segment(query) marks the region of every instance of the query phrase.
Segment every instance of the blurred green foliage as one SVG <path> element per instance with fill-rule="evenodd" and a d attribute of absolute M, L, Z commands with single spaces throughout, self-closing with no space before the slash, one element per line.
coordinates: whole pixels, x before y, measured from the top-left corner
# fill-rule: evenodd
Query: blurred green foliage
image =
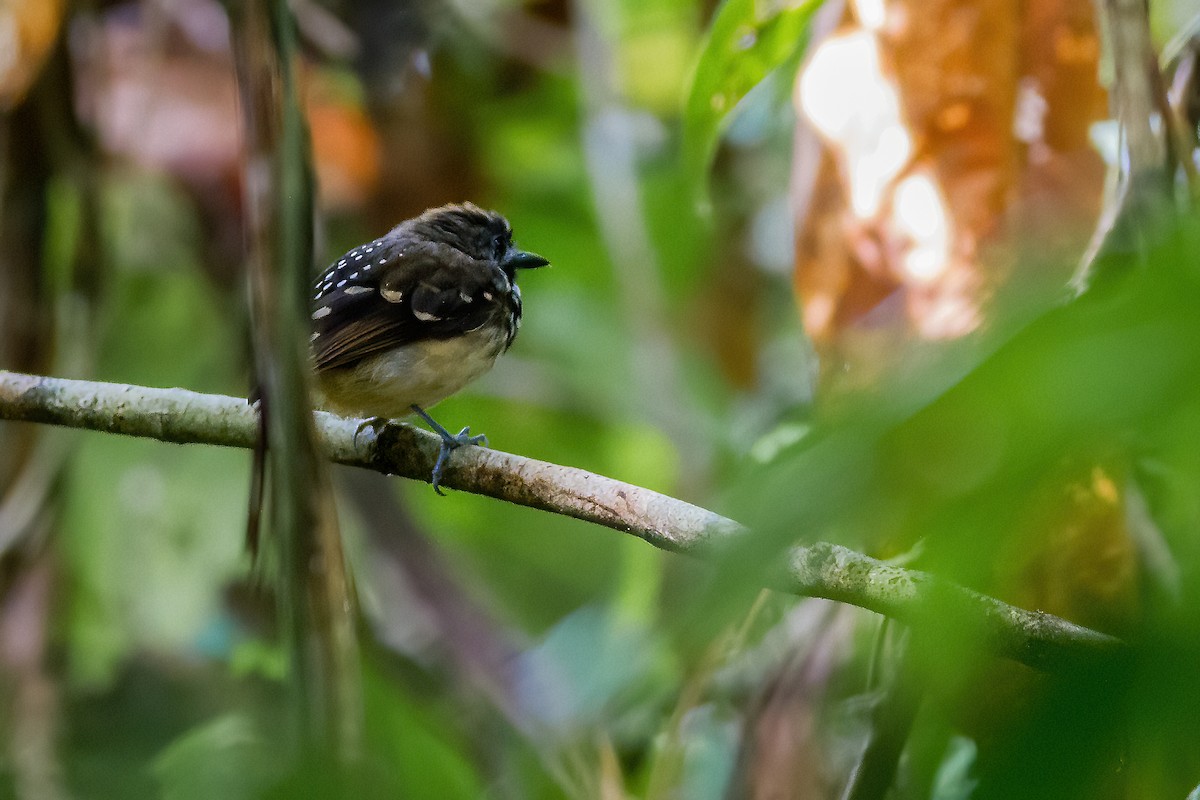
<path fill-rule="evenodd" d="M 807 40 L 807 29 L 812 16 L 823 4 L 815 0 L 796 2 L 764 2 L 760 0 L 728 0 L 721 4 L 708 29 L 686 101 L 683 153 L 684 166 L 698 181 L 703 180 L 717 147 L 719 134 L 731 118 L 731 113 L 742 99 L 774 70 L 788 63 L 795 66 Z"/>

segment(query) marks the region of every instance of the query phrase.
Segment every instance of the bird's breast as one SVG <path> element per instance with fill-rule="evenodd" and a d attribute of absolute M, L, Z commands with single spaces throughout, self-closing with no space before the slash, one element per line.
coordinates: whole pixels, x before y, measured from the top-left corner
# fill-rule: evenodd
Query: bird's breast
<path fill-rule="evenodd" d="M 413 404 L 427 408 L 456 392 L 489 370 L 507 346 L 508 333 L 503 326 L 486 325 L 476 330 L 446 339 L 426 339 L 369 357 L 350 368 L 328 370 L 317 375 L 324 408 L 347 415 L 362 416 L 403 417 L 409 415 Z"/>

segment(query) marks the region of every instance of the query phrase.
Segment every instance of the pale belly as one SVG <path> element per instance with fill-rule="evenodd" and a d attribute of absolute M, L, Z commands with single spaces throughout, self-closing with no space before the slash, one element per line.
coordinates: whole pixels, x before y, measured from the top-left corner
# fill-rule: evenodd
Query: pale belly
<path fill-rule="evenodd" d="M 431 340 L 367 359 L 353 368 L 334 370 L 318 375 L 319 407 L 348 416 L 396 418 L 410 415 L 414 404 L 426 408 L 455 393 L 490 369 L 504 349 L 505 339 L 495 327 L 487 326 L 490 331 L 480 330 L 447 340 Z"/>

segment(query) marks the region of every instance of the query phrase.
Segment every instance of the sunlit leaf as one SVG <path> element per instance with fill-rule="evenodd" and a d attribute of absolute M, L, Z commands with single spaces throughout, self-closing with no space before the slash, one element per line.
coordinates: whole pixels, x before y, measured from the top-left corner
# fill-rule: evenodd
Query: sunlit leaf
<path fill-rule="evenodd" d="M 686 170 L 696 178 L 711 161 L 719 136 L 731 112 L 744 96 L 770 73 L 793 57 L 807 41 L 807 24 L 821 4 L 820 0 L 800 0 L 796 2 L 765 2 L 761 0 L 728 0 L 717 11 L 703 45 L 686 101 L 684 125 L 684 161 Z"/>

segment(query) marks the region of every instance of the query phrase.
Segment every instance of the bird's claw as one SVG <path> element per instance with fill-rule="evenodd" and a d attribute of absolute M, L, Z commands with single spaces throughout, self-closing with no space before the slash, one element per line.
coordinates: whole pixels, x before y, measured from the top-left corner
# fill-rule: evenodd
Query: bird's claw
<path fill-rule="evenodd" d="M 390 419 L 380 416 L 376 416 L 362 421 L 357 427 L 353 436 L 352 443 L 356 449 L 358 445 L 358 437 L 365 430 L 370 428 L 377 438 L 381 429 L 385 427 L 390 423 Z"/>
<path fill-rule="evenodd" d="M 488 445 L 488 440 L 486 434 L 470 435 L 470 426 L 465 426 L 454 438 L 461 445 L 465 444 L 474 445 Z"/>
<path fill-rule="evenodd" d="M 439 488 L 443 469 L 450 454 L 455 450 L 465 445 L 474 445 L 487 444 L 488 440 L 485 434 L 470 435 L 470 426 L 463 427 L 458 434 L 451 434 L 420 407 L 414 405 L 413 410 L 441 437 L 441 444 L 436 462 L 432 472 L 431 482 L 434 489 L 437 494 L 444 496 L 444 492 Z"/>

